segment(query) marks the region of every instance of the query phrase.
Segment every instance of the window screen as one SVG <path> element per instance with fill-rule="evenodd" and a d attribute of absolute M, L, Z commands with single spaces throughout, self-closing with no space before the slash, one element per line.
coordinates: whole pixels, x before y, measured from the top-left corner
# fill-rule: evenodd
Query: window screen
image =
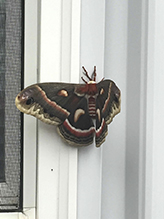
<path fill-rule="evenodd" d="M 22 202 L 23 199 L 22 194 L 22 178 L 23 180 L 22 171 L 22 166 L 23 162 L 22 157 L 22 116 L 15 106 L 15 97 L 20 91 L 22 87 L 23 59 L 23 26 L 24 20 L 23 18 L 24 14 L 23 12 L 24 4 L 22 0 L 0 0 L 0 211 L 21 211 L 23 203 Z"/>

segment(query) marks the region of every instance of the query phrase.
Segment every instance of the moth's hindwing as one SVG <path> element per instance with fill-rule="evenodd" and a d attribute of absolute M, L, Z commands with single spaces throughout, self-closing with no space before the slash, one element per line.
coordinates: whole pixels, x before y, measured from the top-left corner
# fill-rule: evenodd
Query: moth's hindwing
<path fill-rule="evenodd" d="M 100 108 L 97 108 L 96 121 L 96 133 L 95 135 L 96 147 L 98 147 L 104 142 L 106 137 L 108 133 L 107 125 L 104 118 L 103 118 L 101 113 L 99 109 Z"/>
<path fill-rule="evenodd" d="M 61 136 L 69 143 L 76 146 L 86 146 L 92 143 L 93 141 L 94 136 L 95 132 L 95 128 L 92 121 L 91 117 L 89 115 L 87 105 L 87 101 L 85 97 L 78 97 L 79 99 L 79 101 L 73 106 L 69 116 L 67 118 L 62 124 L 58 126 L 58 131 Z"/>

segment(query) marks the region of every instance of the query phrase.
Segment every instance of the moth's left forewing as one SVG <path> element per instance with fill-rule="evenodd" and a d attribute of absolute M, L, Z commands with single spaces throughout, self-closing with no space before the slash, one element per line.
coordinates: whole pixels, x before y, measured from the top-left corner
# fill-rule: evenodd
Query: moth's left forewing
<path fill-rule="evenodd" d="M 70 103 L 72 100 L 72 94 L 74 91 L 74 84 L 69 85 L 71 84 L 65 83 L 39 83 L 30 86 L 21 91 L 17 96 L 15 102 L 17 107 L 21 112 L 32 115 L 46 123 L 51 124 L 57 125 L 62 123 L 70 114 Z"/>

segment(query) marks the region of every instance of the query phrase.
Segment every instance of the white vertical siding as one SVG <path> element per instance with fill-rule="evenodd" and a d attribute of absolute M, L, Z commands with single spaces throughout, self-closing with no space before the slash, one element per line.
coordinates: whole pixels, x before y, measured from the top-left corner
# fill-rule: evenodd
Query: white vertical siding
<path fill-rule="evenodd" d="M 106 9 L 105 48 L 105 55 L 104 64 L 105 78 L 108 78 L 114 81 L 121 90 L 121 112 L 114 118 L 112 123 L 108 127 L 108 134 L 107 139 L 103 146 L 103 151 L 102 182 L 102 219 L 116 219 L 118 218 L 125 219 L 125 171 L 126 137 L 126 114 L 127 106 L 126 102 L 127 68 L 127 23 L 128 19 L 127 15 L 128 11 L 128 1 L 124 0 L 125 1 L 119 0 L 121 1 L 110 0 L 112 1 L 106 1 Z"/>
<path fill-rule="evenodd" d="M 56 132 L 56 127 L 46 125 L 39 121 L 38 134 L 38 199 L 37 210 L 39 219 L 52 218 L 66 218 L 75 219 L 77 212 L 77 148 L 72 148 L 62 141 L 60 137 Z M 79 68 L 80 70 L 79 62 L 80 40 L 80 1 L 70 1 L 64 0 L 62 1 L 42 1 L 41 6 L 41 17 L 40 62 L 40 82 L 47 81 L 55 82 L 59 81 L 72 82 L 79 82 Z"/>
<path fill-rule="evenodd" d="M 79 157 L 78 164 L 79 162 L 78 171 L 78 219 L 90 218 L 99 219 L 101 218 L 101 192 L 102 170 L 102 156 L 103 144 L 100 148 L 96 148 L 94 142 L 93 145 L 79 149 Z M 94 66 L 97 66 L 97 81 L 100 81 L 104 76 L 104 49 L 105 27 L 105 1 L 93 0 L 90 1 L 84 0 L 82 2 L 82 10 L 81 14 L 82 18 L 81 23 L 81 55 L 80 59 L 81 61 L 81 65 L 84 65 L 90 74 L 92 74 Z"/>
<path fill-rule="evenodd" d="M 164 128 L 164 115 L 163 117 L 164 107 L 163 101 L 164 95 L 164 88 L 163 84 L 164 78 L 164 64 L 163 60 L 164 54 L 164 17 L 163 13 L 164 7 L 164 2 L 160 0 L 154 1 L 156 2 L 150 1 L 149 4 L 149 10 L 148 17 L 149 21 L 148 32 L 148 63 L 147 86 L 147 117 L 146 148 L 146 179 L 145 186 L 146 190 L 145 201 L 145 218 L 156 219 L 162 219 L 164 216 L 164 207 L 163 209 L 164 201 L 164 158 L 163 160 L 164 148 L 163 146 L 164 138 L 163 132 Z"/>

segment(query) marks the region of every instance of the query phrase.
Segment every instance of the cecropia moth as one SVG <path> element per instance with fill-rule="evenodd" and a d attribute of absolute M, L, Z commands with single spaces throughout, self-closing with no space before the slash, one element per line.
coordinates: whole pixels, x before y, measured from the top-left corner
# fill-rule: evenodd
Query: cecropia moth
<path fill-rule="evenodd" d="M 109 80 L 102 80 L 98 83 L 96 83 L 96 67 L 94 67 L 94 72 L 90 78 L 85 68 L 83 66 L 84 74 L 90 80 L 87 82 L 82 78 L 85 84 L 59 83 L 38 83 L 30 86 L 21 91 L 17 96 L 15 100 L 16 105 L 19 110 L 24 113 L 32 115 L 46 123 L 56 125 L 58 132 L 62 138 L 66 140 L 70 144 L 76 146 L 86 146 L 92 143 L 95 136 L 96 147 L 99 147 L 105 140 L 107 133 L 107 126 L 112 120 L 114 116 L 120 112 L 121 96 L 120 91 L 113 81 Z"/>

